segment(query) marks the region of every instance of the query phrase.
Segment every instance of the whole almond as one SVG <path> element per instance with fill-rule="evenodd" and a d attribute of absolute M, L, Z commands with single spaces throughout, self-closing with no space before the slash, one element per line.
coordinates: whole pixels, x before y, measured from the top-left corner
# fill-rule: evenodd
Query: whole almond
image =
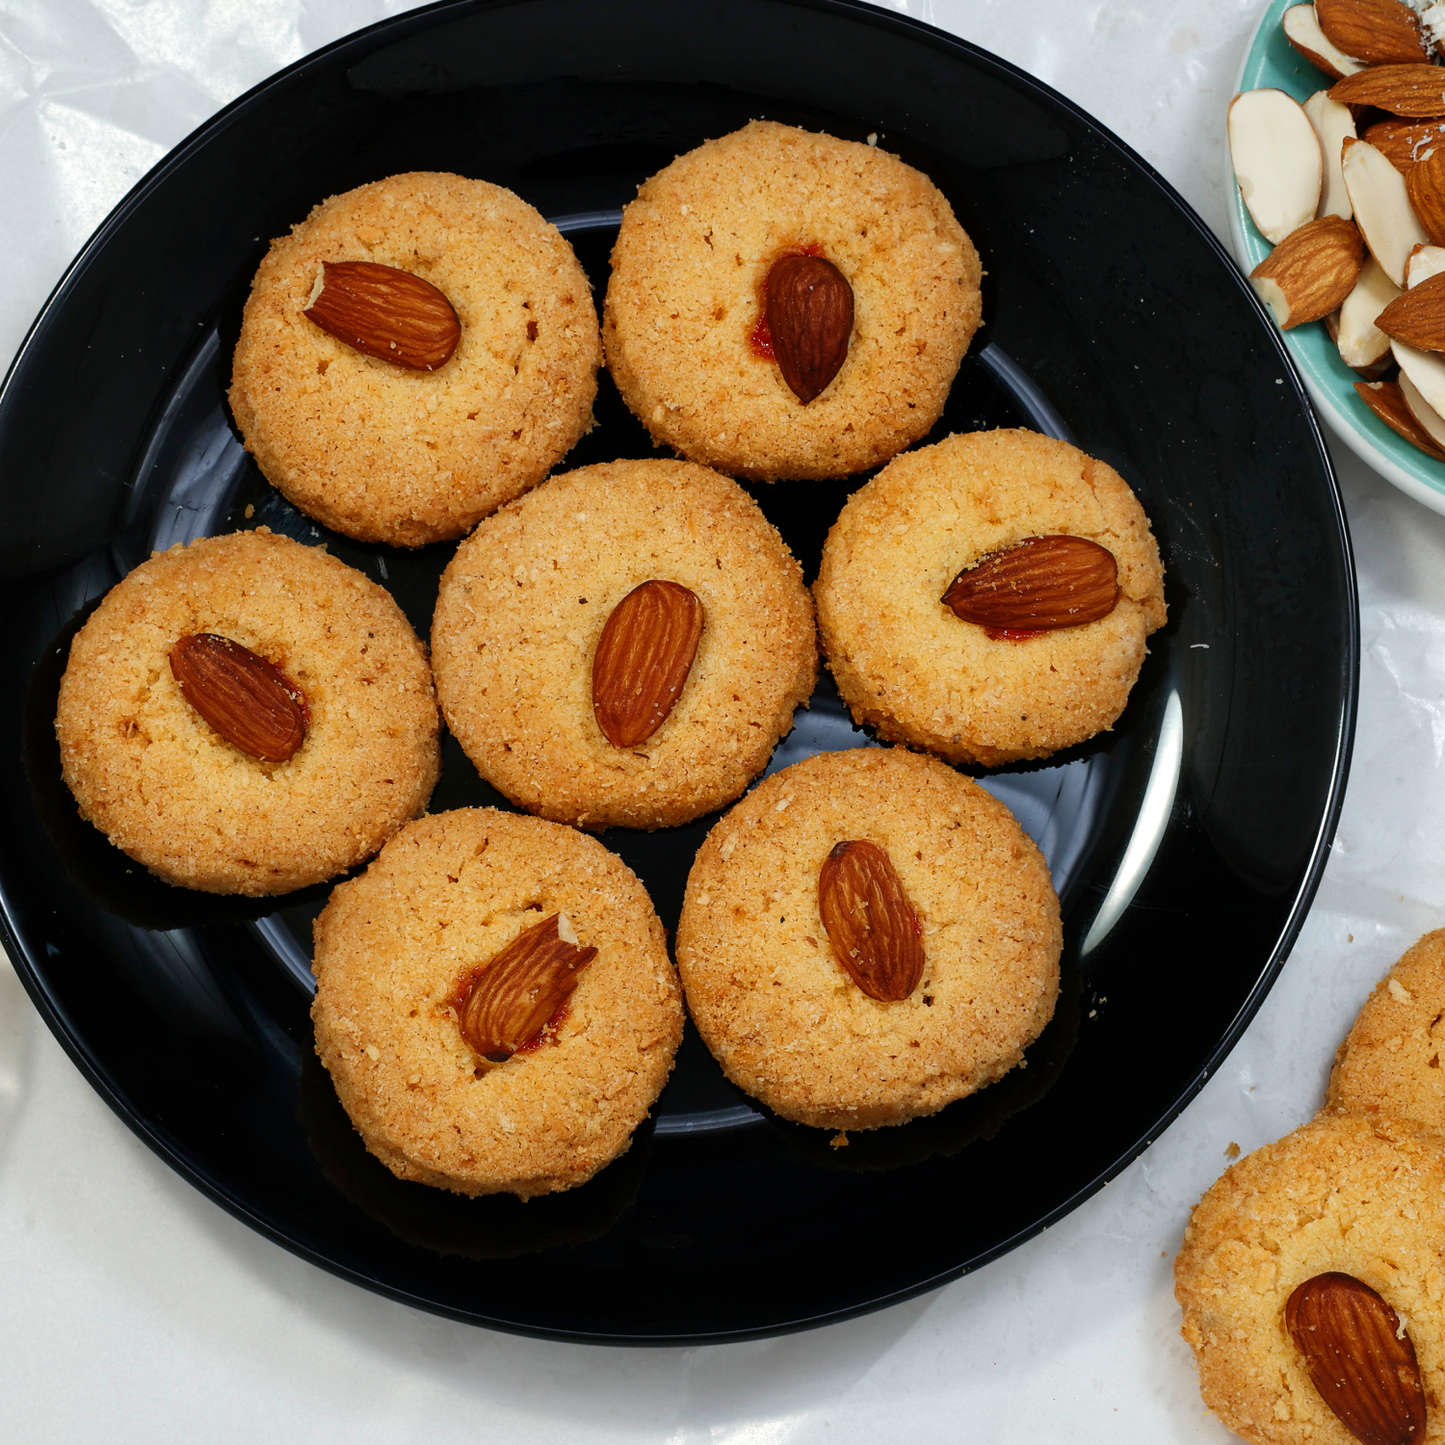
<path fill-rule="evenodd" d="M 556 913 L 523 931 L 487 964 L 472 972 L 459 991 L 458 1017 L 462 1036 L 487 1066 L 501 1064 L 534 1040 L 576 989 L 582 972 L 598 954 L 596 946 L 581 947 L 560 937 L 561 915 Z"/>
<path fill-rule="evenodd" d="M 818 900 L 823 925 L 837 958 L 857 986 L 870 997 L 883 1003 L 907 999 L 922 978 L 925 960 L 919 920 L 886 849 L 866 839 L 838 842 L 825 860 L 819 873 Z"/>
<path fill-rule="evenodd" d="M 319 327 L 357 351 L 406 369 L 432 371 L 443 365 L 453 355 L 461 336 L 460 320 L 446 295 L 429 281 L 398 268 L 370 262 L 324 263 L 319 285 L 303 313 Z"/>
<path fill-rule="evenodd" d="M 1375 323 L 1379 330 L 1387 335 L 1419 350 L 1445 351 L 1445 273 L 1439 273 L 1406 290 L 1380 312 Z"/>
<path fill-rule="evenodd" d="M 1439 461 L 1445 461 L 1445 451 L 1438 446 L 1419 423 L 1411 412 L 1398 382 L 1390 381 L 1362 382 L 1354 383 L 1354 388 L 1365 404 L 1379 419 L 1410 443 Z"/>
<path fill-rule="evenodd" d="M 1373 145 L 1383 153 L 1397 169 L 1406 172 L 1436 149 L 1445 145 L 1445 122 L 1438 120 L 1425 121 L 1383 120 L 1368 126 L 1361 138 Z"/>
<path fill-rule="evenodd" d="M 1445 147 L 1436 146 L 1406 171 L 1405 176 L 1408 197 L 1432 244 L 1438 246 L 1445 245 Z"/>
<path fill-rule="evenodd" d="M 773 350 L 785 382 L 804 406 L 826 389 L 845 361 L 853 325 L 854 300 L 851 285 L 834 264 L 817 255 L 792 254 L 780 258 L 769 270 L 765 285 L 765 312 Z"/>
<path fill-rule="evenodd" d="M 1341 305 L 1354 288 L 1363 264 L 1363 243 L 1354 222 L 1329 214 L 1310 222 L 1288 235 L 1251 273 L 1251 283 L 1269 306 L 1282 330 L 1323 318 Z"/>
<path fill-rule="evenodd" d="M 1336 82 L 1327 92 L 1331 98 L 1344 104 L 1373 106 L 1396 116 L 1419 119 L 1445 117 L 1445 71 L 1435 65 L 1420 64 L 1394 64 L 1373 66 Z"/>
<path fill-rule="evenodd" d="M 680 694 L 692 666 L 704 624 L 704 611 L 701 601 L 687 588 L 675 582 L 653 579 L 632 590 L 613 609 L 602 630 L 593 663 L 592 684 L 594 715 L 603 735 L 618 748 L 633 748 L 654 734 L 669 715 Z"/>
<path fill-rule="evenodd" d="M 274 664 L 239 643 L 214 633 L 185 635 L 172 646 L 169 656 L 171 671 L 185 700 L 227 741 L 250 756 L 280 763 L 292 757 L 303 743 L 310 719 L 303 691 Z"/>
<path fill-rule="evenodd" d="M 1046 631 L 1086 624 L 1107 616 L 1114 609 L 1120 594 L 1115 557 L 1105 547 L 1087 539 L 1064 534 L 1029 538 L 987 555 L 958 574 L 941 600 L 961 619 L 1000 633 Z"/>
<path fill-rule="evenodd" d="M 1305 1360 L 1312 1383 L 1331 1410 L 1357 1439 L 1369 1445 L 1403 1445 L 1425 1439 L 1426 1403 L 1414 1347 L 1396 1312 L 1377 1292 L 1348 1274 L 1330 1271 L 1303 1282 L 1291 1295 L 1285 1307 L 1285 1325 Z"/>
<path fill-rule="evenodd" d="M 1415 14 L 1399 0 L 1315 0 L 1314 8 L 1319 27 L 1327 39 L 1345 55 L 1367 65 L 1418 63 L 1428 60 L 1429 52 Z"/>

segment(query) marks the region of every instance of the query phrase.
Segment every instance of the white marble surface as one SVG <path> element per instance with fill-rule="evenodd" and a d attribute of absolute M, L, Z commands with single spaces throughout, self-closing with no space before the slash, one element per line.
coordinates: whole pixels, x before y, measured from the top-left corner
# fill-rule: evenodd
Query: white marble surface
<path fill-rule="evenodd" d="M 373 1442 L 426 1437 L 436 1444 L 498 1438 L 772 1445 L 915 1439 L 1219 1442 L 1232 1438 L 1202 1410 L 1170 1287 L 1170 1262 L 1190 1205 L 1223 1168 L 1231 1140 L 1247 1150 L 1283 1134 L 1317 1108 L 1331 1053 L 1372 983 L 1418 933 L 1445 922 L 1445 773 L 1445 520 L 1410 502 L 1336 447 L 1357 552 L 1363 618 L 1360 728 L 1343 820 L 1315 907 L 1280 981 L 1242 1042 L 1177 1124 L 1118 1180 L 1054 1229 L 978 1273 L 927 1297 L 847 1324 L 763 1343 L 682 1350 L 624 1350 L 532 1342 L 447 1322 L 373 1296 L 302 1262 L 243 1227 L 171 1172 L 108 1111 L 40 1023 L 13 974 L 0 963 L 0 1431 L 11 1441 Z M 8 358 L 76 248 L 143 171 L 223 103 L 312 48 L 407 6 L 378 0 L 0 0 L 0 256 L 0 355 Z M 1223 112 L 1262 0 L 912 0 L 897 7 L 984 45 L 1066 93 L 1133 145 L 1224 235 Z"/>

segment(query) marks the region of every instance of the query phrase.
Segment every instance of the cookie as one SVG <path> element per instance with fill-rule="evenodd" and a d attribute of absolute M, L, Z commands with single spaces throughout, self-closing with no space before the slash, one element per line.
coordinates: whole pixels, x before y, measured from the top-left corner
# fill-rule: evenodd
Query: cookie
<path fill-rule="evenodd" d="M 76 635 L 60 689 L 56 725 L 65 779 L 86 818 L 128 855 L 170 883 L 214 893 L 273 895 L 325 880 L 370 857 L 397 828 L 424 808 L 439 774 L 438 717 L 425 652 L 389 593 L 325 552 L 261 530 L 208 538 L 155 555 L 115 586 Z M 300 748 L 286 761 L 268 761 L 234 746 L 183 694 L 169 659 L 180 639 L 209 635 L 230 640 L 283 672 L 309 711 Z"/>
<path fill-rule="evenodd" d="M 517 805 L 545 817 L 592 829 L 619 826 L 649 829 L 679 824 L 731 801 L 760 772 L 816 681 L 817 656 L 811 600 L 790 551 L 747 493 L 726 477 L 688 463 L 655 460 L 603 463 L 560 475 L 484 522 L 462 543 L 442 579 L 433 626 L 433 665 L 446 722 L 484 778 Z M 688 590 L 701 606 L 702 627 L 693 660 L 657 729 L 640 742 L 615 743 L 595 702 L 598 684 L 629 699 L 656 674 L 649 663 L 638 674 L 597 665 L 598 650 L 609 621 L 632 591 L 656 580 Z"/>
<path fill-rule="evenodd" d="M 387 178 L 324 201 L 287 236 L 274 241 L 252 284 L 235 353 L 230 404 L 242 437 L 268 480 L 300 509 L 327 526 L 355 538 L 412 547 L 462 534 L 498 506 L 538 483 L 589 427 L 601 349 L 589 283 L 567 242 L 536 210 L 502 187 L 445 173 L 415 172 Z M 460 321 L 460 340 L 450 358 L 432 370 L 413 370 L 362 352 L 321 328 L 306 312 L 317 298 L 324 265 L 357 262 L 398 269 L 439 289 Z"/>
<path fill-rule="evenodd" d="M 717 824 L 695 856 L 677 934 L 677 957 L 691 1016 L 730 1080 L 788 1120 L 830 1129 L 871 1129 L 928 1114 L 991 1083 L 1016 1066 L 1052 1016 L 1059 985 L 1060 915 L 1046 863 L 1005 806 L 973 782 L 932 759 L 900 750 L 862 749 L 816 755 L 767 778 Z M 893 942 L 908 948 L 910 934 L 921 942 L 921 971 L 906 995 L 885 1002 L 866 993 L 844 962 L 853 945 L 824 919 L 821 875 L 838 845 L 862 842 L 885 852 L 906 901 L 888 928 Z"/>
<path fill-rule="evenodd" d="M 1123 710 L 1146 653 L 1145 638 L 1166 621 L 1161 564 L 1147 518 L 1131 490 L 1113 469 L 1064 442 L 1020 429 L 956 435 L 897 459 L 848 500 L 827 538 L 815 593 L 825 657 L 853 718 L 886 738 L 929 750 L 951 762 L 991 765 L 1043 757 L 1109 729 Z M 1026 539 L 1061 535 L 1084 539 L 1106 548 L 1117 565 L 1118 599 L 1108 616 L 1083 624 L 1008 638 L 962 618 L 941 600 L 961 571 Z"/>
<path fill-rule="evenodd" d="M 315 1046 L 368 1150 L 399 1177 L 470 1195 L 511 1192 L 524 1198 L 581 1185 L 625 1149 L 667 1080 L 683 1028 L 680 994 L 660 925 L 643 886 L 624 863 L 595 840 L 560 825 L 488 808 L 424 816 L 401 831 L 361 877 L 337 887 L 315 926 Z M 540 1033 L 499 1064 L 478 1054 L 461 1030 L 465 987 L 525 932 L 555 916 L 561 935 L 597 952 L 581 969 L 574 990 Z"/>
<path fill-rule="evenodd" d="M 1409 1120 L 1428 1129 L 1445 1132 L 1445 1071 L 1441 1058 L 1445 1041 L 1445 929 L 1426 934 L 1406 952 L 1374 990 L 1337 1053 L 1329 1081 L 1326 1110 L 1373 1115 L 1383 1112 Z"/>
<path fill-rule="evenodd" d="M 1356 1438 L 1323 1400 L 1286 1323 L 1286 1307 L 1297 1288 L 1323 1274 L 1346 1274 L 1376 1292 L 1395 1312 L 1415 1351 L 1426 1398 L 1431 1404 L 1420 1442 L 1445 1440 L 1445 1414 L 1437 1404 L 1445 1395 L 1445 1150 L 1405 1122 L 1383 1115 L 1373 1118 L 1325 1115 L 1234 1164 L 1204 1196 L 1192 1215 L 1175 1266 L 1175 1292 L 1183 1311 L 1183 1336 L 1195 1352 L 1203 1401 L 1233 1432 L 1258 1445 L 1358 1445 Z"/>
<path fill-rule="evenodd" d="M 879 148 L 770 122 L 756 122 L 680 157 L 644 184 L 624 212 L 604 307 L 603 328 L 607 365 L 624 399 L 659 444 L 735 476 L 759 479 L 841 477 L 878 465 L 926 434 L 939 416 L 981 314 L 980 259 L 945 198 L 927 177 Z M 801 253 L 827 261 L 851 293 L 852 323 L 843 314 L 834 339 L 847 353 L 826 388 L 804 404 L 776 360 L 787 339 L 765 330 L 766 284 L 775 262 Z"/>

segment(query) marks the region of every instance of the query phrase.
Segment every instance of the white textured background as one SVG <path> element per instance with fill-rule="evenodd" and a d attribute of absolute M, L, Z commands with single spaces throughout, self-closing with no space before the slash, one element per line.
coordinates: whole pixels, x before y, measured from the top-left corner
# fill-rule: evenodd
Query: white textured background
<path fill-rule="evenodd" d="M 937 1294 L 854 1322 L 769 1342 L 682 1350 L 625 1350 L 540 1343 L 457 1325 L 390 1303 L 325 1274 L 248 1231 L 170 1172 L 100 1103 L 41 1024 L 12 973 L 0 962 L 0 1438 L 20 1442 L 339 1442 L 604 1441 L 782 1445 L 905 1440 L 1219 1442 L 1232 1438 L 1202 1410 L 1170 1287 L 1170 1262 L 1190 1206 L 1224 1167 L 1231 1140 L 1249 1150 L 1286 1132 L 1318 1108 L 1330 1056 L 1372 983 L 1419 933 L 1445 922 L 1445 773 L 1445 519 L 1423 510 L 1336 448 L 1358 558 L 1362 610 L 1361 709 L 1352 777 L 1339 834 L 1315 907 L 1283 976 L 1243 1041 L 1181 1120 L 1114 1184 L 1042 1237 Z M 411 7 L 392 0 L 0 0 L 0 358 L 7 361 L 73 253 L 143 171 L 223 104 L 289 62 L 351 30 Z M 1222 114 L 1264 0 L 910 0 L 895 7 L 977 42 L 1061 90 L 1129 142 L 1225 235 Z"/>

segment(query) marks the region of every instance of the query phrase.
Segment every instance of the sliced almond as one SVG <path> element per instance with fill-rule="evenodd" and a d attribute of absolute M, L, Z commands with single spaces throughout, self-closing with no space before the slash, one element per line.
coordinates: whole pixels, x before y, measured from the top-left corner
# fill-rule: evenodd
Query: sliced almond
<path fill-rule="evenodd" d="M 1423 39 L 1419 23 L 1413 11 L 1399 0 L 1315 0 L 1315 11 L 1320 31 L 1343 53 L 1366 65 L 1418 63 L 1428 59 L 1428 48 Z"/>
<path fill-rule="evenodd" d="M 1433 120 L 1423 122 L 1388 119 L 1369 125 L 1361 138 L 1375 145 L 1403 173 L 1438 147 L 1445 145 L 1445 121 Z"/>
<path fill-rule="evenodd" d="M 1373 66 L 1337 81 L 1329 90 L 1331 98 L 1348 105 L 1372 106 L 1396 116 L 1417 119 L 1445 117 L 1445 70 L 1429 64 L 1395 64 Z"/>
<path fill-rule="evenodd" d="M 1405 177 L 1408 197 L 1431 242 L 1438 246 L 1445 246 L 1445 147 L 1436 147 L 1407 171 Z"/>
<path fill-rule="evenodd" d="M 1323 163 L 1323 187 L 1318 209 L 1319 216 L 1334 215 L 1348 219 L 1353 212 L 1341 172 L 1343 140 L 1356 138 L 1354 115 L 1349 108 L 1331 100 L 1325 90 L 1311 94 L 1302 107 L 1315 130 L 1321 148 Z"/>
<path fill-rule="evenodd" d="M 559 936 L 560 915 L 554 914 L 524 931 L 486 965 L 470 973 L 459 990 L 458 1016 L 462 1036 L 483 1062 L 483 1067 L 499 1065 L 537 1039 L 577 987 L 582 972 L 598 954 L 597 947 L 579 947 Z"/>
<path fill-rule="evenodd" d="M 887 850 L 867 839 L 838 842 L 825 860 L 819 873 L 818 898 L 822 921 L 837 958 L 857 986 L 870 997 L 881 1002 L 895 1002 L 907 998 L 921 981 L 925 962 L 921 926 Z"/>
<path fill-rule="evenodd" d="M 1398 384 L 1402 396 L 1411 416 L 1434 446 L 1424 447 L 1418 439 L 1410 438 L 1416 445 L 1429 452 L 1439 460 L 1445 460 L 1445 418 L 1428 404 L 1408 376 L 1401 372 Z"/>
<path fill-rule="evenodd" d="M 1375 326 L 1376 316 L 1402 292 L 1386 275 L 1374 258 L 1366 256 L 1355 286 L 1340 308 L 1338 324 L 1334 337 L 1341 356 L 1347 365 L 1358 370 L 1375 367 L 1389 356 L 1389 338 Z"/>
<path fill-rule="evenodd" d="M 1376 319 L 1377 327 L 1393 340 L 1422 351 L 1445 352 L 1445 274 L 1438 274 L 1421 281 L 1404 292 L 1387 306 Z"/>
<path fill-rule="evenodd" d="M 1316 215 L 1322 189 L 1323 161 L 1316 133 L 1300 104 L 1278 89 L 1261 89 L 1237 94 L 1229 106 L 1227 129 L 1232 165 L 1244 204 L 1259 231 L 1275 245 Z"/>
<path fill-rule="evenodd" d="M 1290 234 L 1251 273 L 1251 283 L 1272 312 L 1282 330 L 1319 319 L 1339 308 L 1354 288 L 1362 266 L 1363 247 L 1358 230 L 1352 222 L 1332 214 L 1310 222 Z"/>
<path fill-rule="evenodd" d="M 309 710 L 302 690 L 276 665 L 235 641 L 216 634 L 202 633 L 181 637 L 169 651 L 170 668 L 183 697 L 222 738 L 250 756 L 273 762 L 283 762 L 294 756 L 304 742 L 309 721 Z"/>
<path fill-rule="evenodd" d="M 1348 1274 L 1330 1271 L 1305 1281 L 1291 1295 L 1285 1307 L 1285 1324 L 1307 1367 L 1310 1379 L 1328 1407 L 1357 1440 L 1374 1445 L 1417 1445 L 1426 1438 L 1426 1399 L 1413 1343 L 1395 1311 L 1376 1291 Z"/>
<path fill-rule="evenodd" d="M 1410 443 L 1437 460 L 1445 460 L 1445 452 L 1440 451 L 1413 414 L 1403 392 L 1403 384 L 1407 379 L 1402 372 L 1400 381 L 1355 382 L 1355 390 L 1367 407 L 1385 424 Z"/>
<path fill-rule="evenodd" d="M 395 267 L 369 262 L 326 263 L 304 313 L 312 322 L 353 349 L 405 369 L 431 371 L 445 364 L 454 352 L 462 333 L 458 316 L 445 294 L 425 279 Z"/>
<path fill-rule="evenodd" d="M 987 555 L 957 575 L 940 601 L 961 619 L 997 633 L 1032 633 L 1082 625 L 1101 619 L 1114 610 L 1119 596 L 1116 559 L 1106 548 L 1088 539 L 1063 534 L 1028 538 Z"/>
<path fill-rule="evenodd" d="M 1403 176 L 1375 147 L 1364 141 L 1346 139 L 1343 144 L 1342 174 L 1351 200 L 1354 218 L 1370 251 L 1392 282 L 1404 289 L 1406 264 L 1410 253 L 1415 246 L 1429 239 L 1410 205 Z"/>
<path fill-rule="evenodd" d="M 592 680 L 594 714 L 600 729 L 614 747 L 633 748 L 654 734 L 674 707 L 692 666 L 704 624 L 704 608 L 694 593 L 678 583 L 653 579 L 632 590 L 615 606 L 604 626 L 594 658 Z"/>
<path fill-rule="evenodd" d="M 1293 6 L 1286 10 L 1282 18 L 1282 28 L 1289 43 L 1311 63 L 1331 78 L 1338 79 L 1357 72 L 1364 67 L 1359 61 L 1339 50 L 1324 34 L 1319 25 L 1312 2 Z"/>
<path fill-rule="evenodd" d="M 1407 261 L 1406 272 L 1407 289 L 1412 288 L 1445 270 L 1445 247 L 1428 244 L 1422 244 L 1413 248 Z"/>
<path fill-rule="evenodd" d="M 1402 372 L 1409 376 L 1427 403 L 1445 416 L 1445 358 L 1436 352 L 1419 350 L 1397 340 L 1391 340 L 1391 351 Z"/>

